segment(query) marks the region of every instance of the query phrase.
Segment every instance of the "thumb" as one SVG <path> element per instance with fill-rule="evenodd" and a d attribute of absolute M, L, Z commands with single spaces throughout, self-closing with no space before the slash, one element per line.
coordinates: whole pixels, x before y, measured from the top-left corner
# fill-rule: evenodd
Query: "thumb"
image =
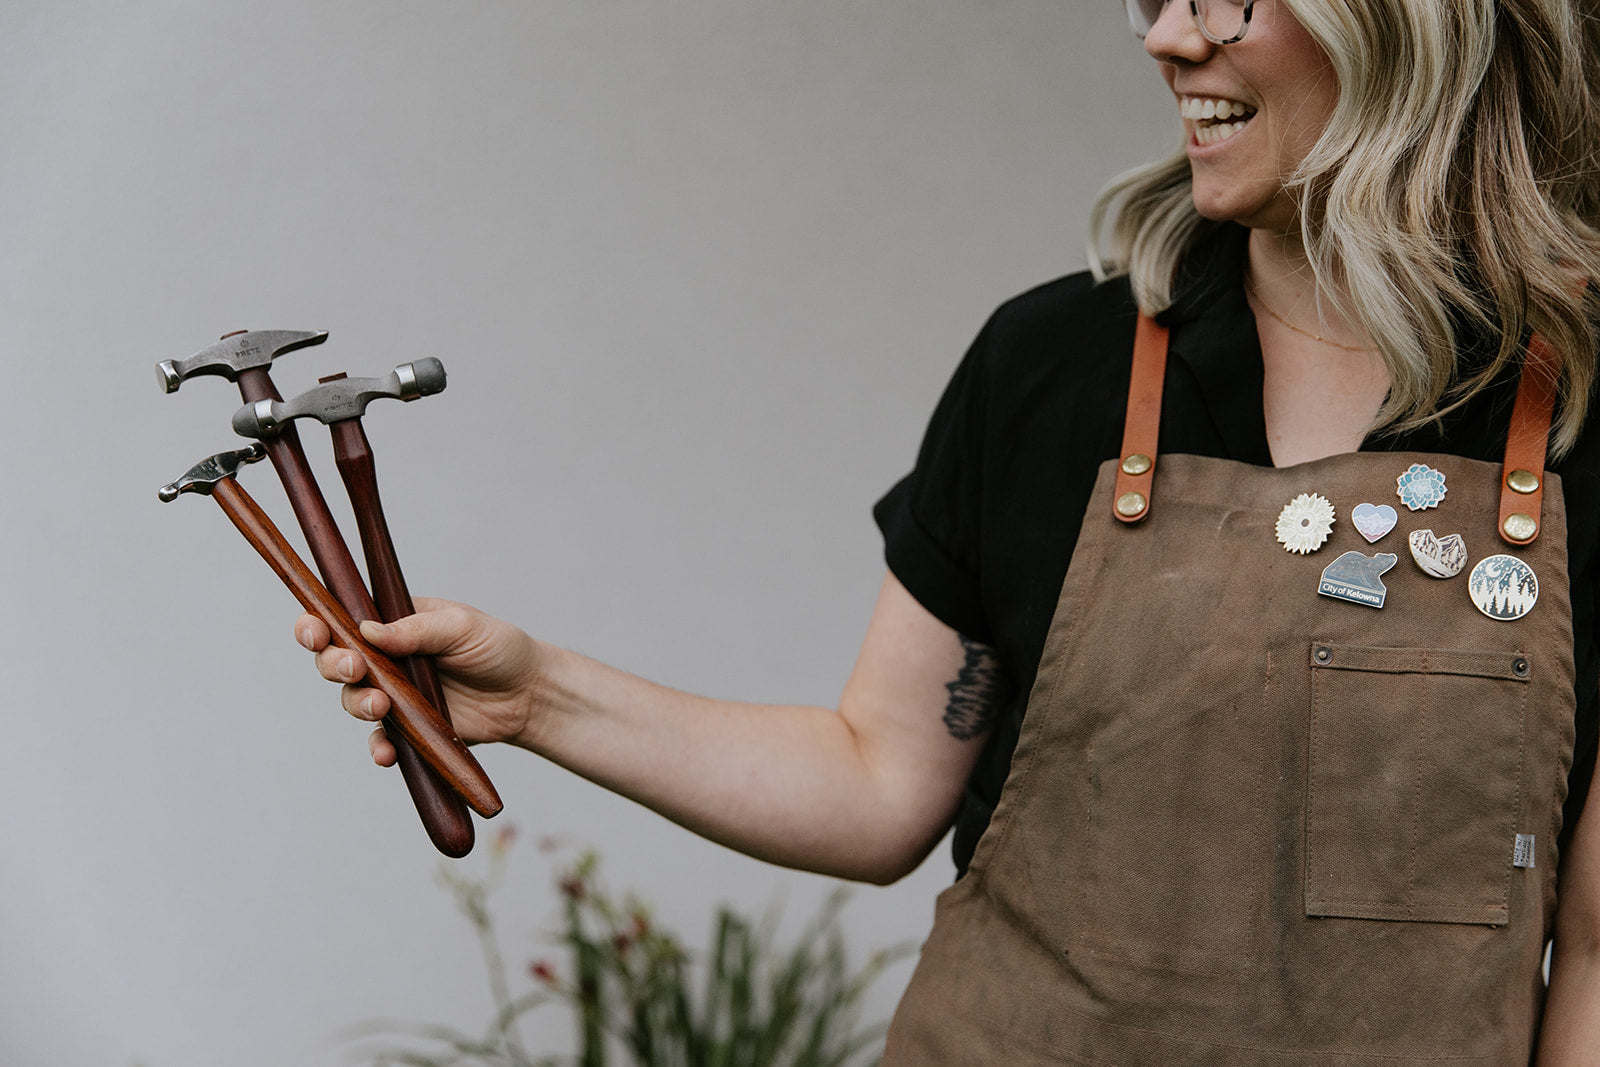
<path fill-rule="evenodd" d="M 392 656 L 406 656 L 416 652 L 416 635 L 405 628 L 393 623 L 386 624 L 371 620 L 363 620 L 359 625 L 361 637 L 382 651 Z"/>
<path fill-rule="evenodd" d="M 435 655 L 444 652 L 451 644 L 457 635 L 443 614 L 438 612 L 425 612 L 412 615 L 387 624 L 369 620 L 360 623 L 361 636 L 376 647 L 392 656 L 405 656 L 419 654 Z"/>

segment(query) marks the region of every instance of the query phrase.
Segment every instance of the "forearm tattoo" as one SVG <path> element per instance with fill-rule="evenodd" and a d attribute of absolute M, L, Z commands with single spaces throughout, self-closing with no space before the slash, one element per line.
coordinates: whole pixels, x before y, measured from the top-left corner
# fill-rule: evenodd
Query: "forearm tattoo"
<path fill-rule="evenodd" d="M 942 719 L 950 735 L 959 740 L 970 740 L 981 736 L 992 726 L 995 716 L 1010 694 L 1010 687 L 995 653 L 987 646 L 960 636 L 960 643 L 965 654 L 965 662 L 954 680 L 945 685 L 950 696 Z"/>

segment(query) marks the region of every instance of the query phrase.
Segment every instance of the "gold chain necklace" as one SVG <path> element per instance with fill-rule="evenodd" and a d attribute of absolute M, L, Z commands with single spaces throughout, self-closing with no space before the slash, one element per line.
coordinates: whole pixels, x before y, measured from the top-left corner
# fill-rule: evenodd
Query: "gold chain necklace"
<path fill-rule="evenodd" d="M 1377 350 L 1373 347 L 1351 346 L 1320 336 L 1294 324 L 1275 311 L 1261 296 L 1253 283 L 1253 279 L 1247 278 L 1246 285 L 1249 292 L 1268 314 L 1282 324 L 1293 331 L 1309 337 L 1318 342 L 1351 352 L 1370 352 Z"/>

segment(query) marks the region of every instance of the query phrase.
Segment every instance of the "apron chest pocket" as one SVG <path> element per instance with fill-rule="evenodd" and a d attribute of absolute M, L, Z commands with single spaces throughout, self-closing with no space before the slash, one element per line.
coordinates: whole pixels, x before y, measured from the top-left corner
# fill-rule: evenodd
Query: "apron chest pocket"
<path fill-rule="evenodd" d="M 1530 658 L 1525 653 L 1369 647 L 1316 643 L 1310 646 L 1311 677 L 1307 796 L 1305 913 L 1310 916 L 1504 925 L 1508 920 L 1510 888 L 1521 808 Z"/>

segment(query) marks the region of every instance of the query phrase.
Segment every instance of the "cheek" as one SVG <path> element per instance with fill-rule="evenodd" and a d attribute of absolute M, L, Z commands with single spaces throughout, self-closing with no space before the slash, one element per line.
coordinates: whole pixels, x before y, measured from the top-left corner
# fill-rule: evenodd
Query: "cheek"
<path fill-rule="evenodd" d="M 1320 88 L 1305 99 L 1298 108 L 1288 146 L 1292 150 L 1297 164 L 1307 157 L 1327 128 L 1337 102 L 1336 90 L 1324 91 Z"/>
<path fill-rule="evenodd" d="M 1306 37 L 1300 48 L 1290 49 L 1284 58 L 1289 62 L 1280 82 L 1285 107 L 1279 117 L 1283 123 L 1286 146 L 1296 154 L 1296 161 L 1305 157 L 1326 129 L 1336 107 L 1339 95 L 1338 80 L 1325 54 Z"/>
<path fill-rule="evenodd" d="M 1281 91 L 1275 94 L 1275 104 L 1269 116 L 1271 138 L 1275 143 L 1281 174 L 1286 177 L 1297 169 L 1315 146 L 1327 127 L 1338 100 L 1337 84 L 1330 73 L 1288 78 Z"/>

